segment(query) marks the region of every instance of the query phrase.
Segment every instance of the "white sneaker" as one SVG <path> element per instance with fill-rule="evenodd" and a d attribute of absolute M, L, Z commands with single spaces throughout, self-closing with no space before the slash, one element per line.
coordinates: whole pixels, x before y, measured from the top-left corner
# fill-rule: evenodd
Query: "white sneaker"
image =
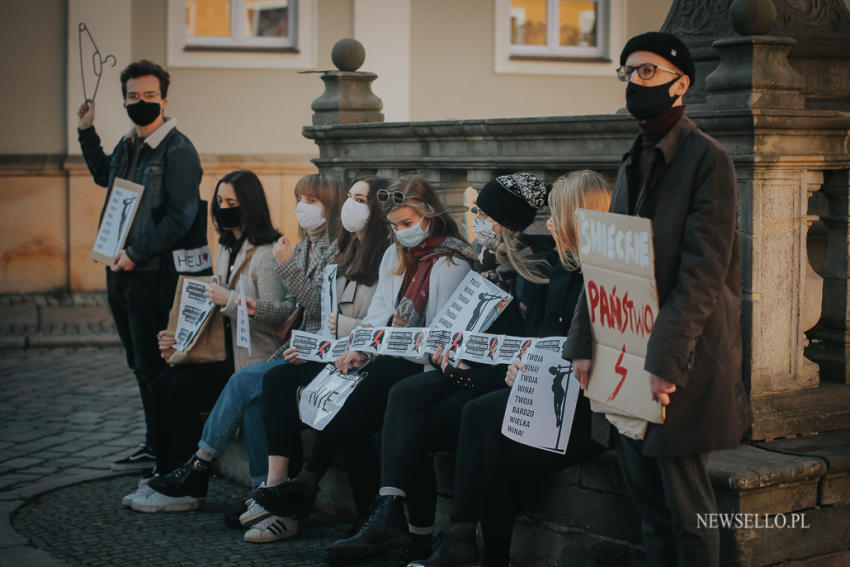
<path fill-rule="evenodd" d="M 244 540 L 248 542 L 261 543 L 270 542 L 294 536 L 298 534 L 298 520 L 294 518 L 276 516 L 272 515 L 254 525 L 244 533 Z"/>
<path fill-rule="evenodd" d="M 133 500 L 138 497 L 143 497 L 153 492 L 153 489 L 148 486 L 148 483 L 152 477 L 147 477 L 139 480 L 138 482 L 137 489 L 133 492 L 126 495 L 122 498 L 121 503 L 124 507 L 130 508 Z"/>
<path fill-rule="evenodd" d="M 149 513 L 170 512 L 178 512 L 198 509 L 200 503 L 200 499 L 191 496 L 171 497 L 149 489 L 151 491 L 143 496 L 139 496 L 132 499 L 130 507 L 136 511 Z"/>
<path fill-rule="evenodd" d="M 246 499 L 247 510 L 239 516 L 239 521 L 242 526 L 247 528 L 252 526 L 258 522 L 267 518 L 272 515 L 252 498 Z"/>

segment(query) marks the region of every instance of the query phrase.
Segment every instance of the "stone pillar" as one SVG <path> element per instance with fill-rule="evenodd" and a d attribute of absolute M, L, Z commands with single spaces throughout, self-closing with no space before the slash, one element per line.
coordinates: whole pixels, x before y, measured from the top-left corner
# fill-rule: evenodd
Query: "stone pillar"
<path fill-rule="evenodd" d="M 324 72 L 321 77 L 325 84 L 325 92 L 312 103 L 311 107 L 314 112 L 312 125 L 345 124 L 371 122 L 383 122 L 382 101 L 371 90 L 371 84 L 378 76 L 373 73 L 357 71 L 365 60 L 365 50 L 358 40 L 347 38 L 337 41 L 332 50 L 332 61 L 339 70 Z"/>
<path fill-rule="evenodd" d="M 820 364 L 822 380 L 846 384 L 850 383 L 850 330 L 847 325 L 850 320 L 850 268 L 847 261 L 850 256 L 850 170 L 840 170 L 827 173 L 821 192 L 827 199 L 827 210 L 820 216 L 827 229 L 826 255 L 820 273 L 823 277 L 823 304 L 822 315 L 816 327 L 808 333 L 812 341 L 806 353 Z"/>

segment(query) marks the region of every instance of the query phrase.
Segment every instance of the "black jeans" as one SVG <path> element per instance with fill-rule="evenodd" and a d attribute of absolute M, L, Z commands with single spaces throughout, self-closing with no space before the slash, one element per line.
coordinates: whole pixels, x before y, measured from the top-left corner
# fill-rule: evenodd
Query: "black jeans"
<path fill-rule="evenodd" d="M 399 381 L 422 370 L 422 364 L 395 357 L 381 356 L 369 364 L 365 370 L 369 373 L 359 383 L 334 418 L 323 430 L 316 433 L 311 453 L 305 465 L 306 469 L 320 477 L 324 474 L 342 449 L 351 444 L 362 444 L 364 439 L 370 439 L 381 427 L 390 388 Z"/>
<path fill-rule="evenodd" d="M 719 530 L 698 526 L 698 514 L 717 513 L 715 497 L 707 471 L 708 453 L 674 457 L 648 457 L 641 454 L 642 441 L 638 441 L 619 435 L 617 439 L 617 452 L 629 492 L 641 517 L 643 538 L 646 552 L 646 563 L 648 567 L 676 566 L 715 567 L 719 564 Z"/>
<path fill-rule="evenodd" d="M 324 367 L 325 363 L 307 362 L 298 365 L 287 364 L 272 369 L 266 373 L 263 379 L 263 393 L 262 398 L 264 422 L 269 455 L 283 456 L 290 459 L 290 476 L 294 475 L 300 463 L 301 454 L 299 433 L 307 427 L 299 418 L 297 391 L 299 387 L 307 385 Z M 354 436 L 342 448 L 343 459 L 356 506 L 358 515 L 366 517 L 378 487 L 378 452 L 370 435 Z"/>
<path fill-rule="evenodd" d="M 153 381 L 167 366 L 161 357 L 157 344 L 156 334 L 167 327 L 169 309 L 173 299 L 175 283 L 164 281 L 160 271 L 128 271 L 114 272 L 106 268 L 107 297 L 119 337 L 124 348 L 128 366 L 134 371 L 138 384 L 147 427 L 146 442 L 150 447 L 156 445 L 152 428 L 151 403 L 151 390 Z"/>
<path fill-rule="evenodd" d="M 157 472 L 165 473 L 186 461 L 195 451 L 202 432 L 203 422 L 200 414 L 212 408 L 227 381 L 234 371 L 233 359 L 224 361 L 211 363 L 177 365 L 169 367 L 154 379 L 152 391 L 152 417 L 154 437 L 157 448 Z"/>
<path fill-rule="evenodd" d="M 521 505 L 517 486 L 524 483 L 517 482 L 517 478 L 538 479 L 542 473 L 553 472 L 581 461 L 602 451 L 603 447 L 590 439 L 589 430 L 577 429 L 574 423 L 565 455 L 538 449 L 512 441 L 501 434 L 501 428 L 511 389 L 504 387 L 469 402 L 464 406 L 457 449 L 454 498 L 451 519 L 457 522 L 481 522 L 484 545 L 483 565 L 487 567 L 508 566 L 514 517 Z M 541 485 L 532 482 L 525 484 Z"/>
<path fill-rule="evenodd" d="M 431 371 L 411 376 L 399 382 L 391 389 L 384 419 L 381 449 L 381 486 L 398 488 L 406 492 L 410 523 L 415 526 L 427 527 L 433 525 L 436 508 L 436 481 L 430 454 L 442 450 L 454 452 L 457 445 L 462 409 L 467 402 L 499 386 L 496 380 L 482 381 L 470 389 L 461 388 L 451 382 L 439 371 Z"/>

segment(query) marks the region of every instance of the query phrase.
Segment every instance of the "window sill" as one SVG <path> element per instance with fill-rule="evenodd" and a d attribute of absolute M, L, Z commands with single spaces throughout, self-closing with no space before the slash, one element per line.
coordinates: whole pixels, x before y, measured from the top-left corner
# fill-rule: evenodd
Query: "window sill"
<path fill-rule="evenodd" d="M 186 45 L 182 48 L 184 52 L 219 52 L 224 53 L 228 52 L 245 53 L 291 53 L 298 54 L 302 52 L 295 47 L 249 46 L 251 45 L 231 45 L 227 46 L 217 45 Z"/>

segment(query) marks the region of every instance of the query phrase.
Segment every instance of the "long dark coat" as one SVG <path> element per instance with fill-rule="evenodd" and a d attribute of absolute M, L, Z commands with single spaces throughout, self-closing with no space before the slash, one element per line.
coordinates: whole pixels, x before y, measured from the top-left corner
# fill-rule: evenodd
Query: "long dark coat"
<path fill-rule="evenodd" d="M 742 348 L 740 327 L 741 299 L 741 265 L 737 226 L 737 185 L 734 167 L 727 151 L 684 115 L 655 147 L 655 162 L 644 191 L 640 192 L 637 160 L 641 142 L 639 136 L 625 155 L 615 184 L 610 211 L 650 218 L 652 222 L 656 278 L 660 309 L 648 343 L 645 369 L 677 385 L 662 426 L 650 423 L 643 445 L 643 454 L 654 457 L 688 455 L 736 446 L 754 419 L 742 378 Z M 564 351 L 569 358 L 592 358 L 592 337 L 586 300 L 581 297 Z M 629 192 L 639 193 L 630 201 Z"/>

